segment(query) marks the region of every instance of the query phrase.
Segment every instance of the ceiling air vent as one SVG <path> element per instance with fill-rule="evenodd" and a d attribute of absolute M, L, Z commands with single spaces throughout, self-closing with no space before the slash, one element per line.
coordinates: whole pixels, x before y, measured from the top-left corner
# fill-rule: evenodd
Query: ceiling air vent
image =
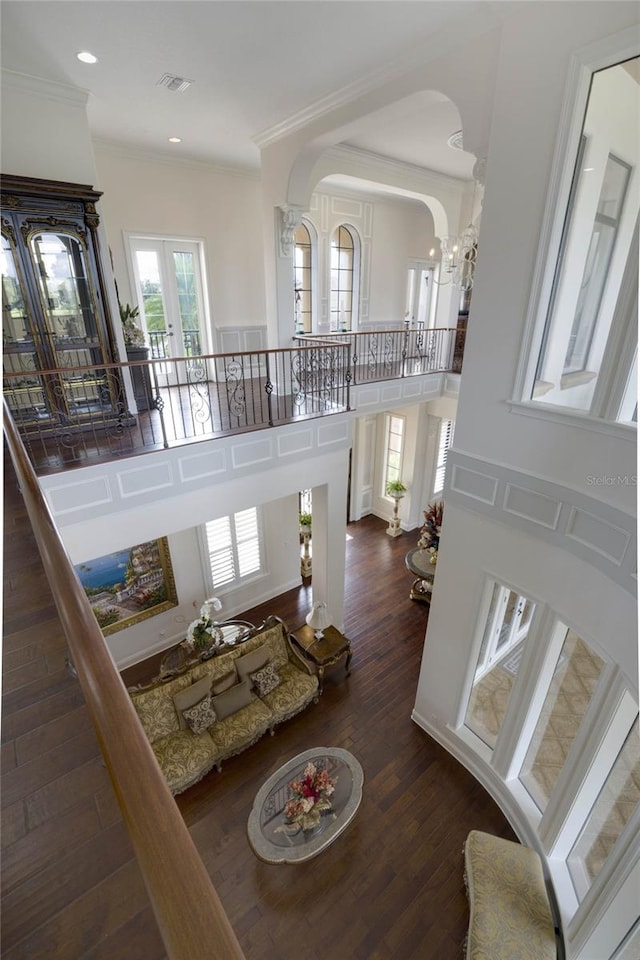
<path fill-rule="evenodd" d="M 194 82 L 185 78 L 165 73 L 157 83 L 157 84 L 166 88 L 172 92 L 183 92 Z"/>

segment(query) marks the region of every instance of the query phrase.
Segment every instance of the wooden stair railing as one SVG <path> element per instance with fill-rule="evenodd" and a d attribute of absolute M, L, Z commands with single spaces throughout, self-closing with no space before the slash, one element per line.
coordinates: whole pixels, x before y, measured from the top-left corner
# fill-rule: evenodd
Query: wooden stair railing
<path fill-rule="evenodd" d="M 244 960 L 244 955 L 219 898 L 163 776 L 54 523 L 6 403 L 4 405 L 4 425 L 8 448 L 75 668 L 117 798 L 145 883 L 169 960 Z"/>

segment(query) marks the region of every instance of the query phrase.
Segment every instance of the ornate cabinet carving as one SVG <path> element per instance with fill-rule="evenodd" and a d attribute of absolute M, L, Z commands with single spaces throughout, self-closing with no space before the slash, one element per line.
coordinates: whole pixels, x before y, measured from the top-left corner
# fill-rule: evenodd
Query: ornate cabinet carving
<path fill-rule="evenodd" d="M 97 420 L 112 420 L 117 414 L 121 392 L 120 379 L 99 365 L 115 359 L 98 248 L 96 202 L 102 194 L 86 186 L 11 176 L 2 176 L 2 298 L 4 395 L 20 429 L 54 430 L 94 425 Z M 43 375 L 44 369 L 58 372 Z"/>

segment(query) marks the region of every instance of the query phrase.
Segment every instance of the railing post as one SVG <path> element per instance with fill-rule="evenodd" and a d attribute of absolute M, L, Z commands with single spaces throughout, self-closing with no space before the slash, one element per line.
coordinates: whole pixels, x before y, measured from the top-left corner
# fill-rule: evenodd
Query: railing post
<path fill-rule="evenodd" d="M 270 359 L 270 355 L 267 350 L 265 353 L 265 373 L 266 375 L 265 390 L 267 398 L 268 422 L 271 427 L 274 425 L 273 416 L 272 402 L 273 384 L 271 380 Z"/>
<path fill-rule="evenodd" d="M 152 364 L 154 387 L 154 392 L 155 398 L 152 405 L 159 415 L 164 448 L 168 448 L 169 444 L 163 412 L 164 402 L 160 395 L 157 373 L 157 364 Z"/>

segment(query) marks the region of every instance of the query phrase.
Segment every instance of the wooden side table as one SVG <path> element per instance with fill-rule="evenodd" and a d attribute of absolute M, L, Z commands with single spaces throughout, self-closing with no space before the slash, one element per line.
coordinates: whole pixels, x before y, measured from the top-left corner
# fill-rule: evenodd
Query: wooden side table
<path fill-rule="evenodd" d="M 330 626 L 324 629 L 322 639 L 316 639 L 314 629 L 305 623 L 295 630 L 291 637 L 304 656 L 317 667 L 320 695 L 323 689 L 323 679 L 325 667 L 337 663 L 346 654 L 345 668 L 347 677 L 349 675 L 352 652 L 350 640 L 346 637 L 334 626 Z"/>

